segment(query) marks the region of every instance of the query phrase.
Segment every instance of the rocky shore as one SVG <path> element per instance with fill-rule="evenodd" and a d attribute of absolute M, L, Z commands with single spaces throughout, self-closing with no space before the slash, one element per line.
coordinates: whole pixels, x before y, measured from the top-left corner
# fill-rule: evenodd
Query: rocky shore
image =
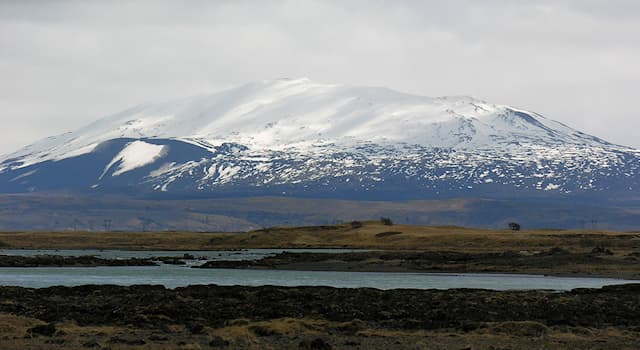
<path fill-rule="evenodd" d="M 640 339 L 640 284 L 580 289 L 562 293 L 543 291 L 433 290 L 340 289 L 325 287 L 254 287 L 192 286 L 170 290 L 160 286 L 123 286 L 97 285 L 35 289 L 15 287 L 0 287 L 0 348 L 25 348 L 54 343 L 60 348 L 149 348 L 310 349 L 523 349 L 637 349 Z"/>
<path fill-rule="evenodd" d="M 470 253 L 441 251 L 424 251 L 420 252 L 402 251 L 376 251 L 341 253 L 299 253 L 285 252 L 253 261 L 209 261 L 195 268 L 237 268 L 303 270 L 388 272 L 441 272 L 464 273 L 519 273 L 557 275 L 598 276 L 633 279 L 640 279 L 640 253 L 615 254 L 607 248 L 595 247 L 587 252 L 572 252 L 558 247 L 547 250 L 537 250 Z"/>
<path fill-rule="evenodd" d="M 186 261 L 199 260 L 207 260 L 204 258 L 185 253 L 181 256 L 166 256 L 143 258 L 127 258 L 107 259 L 89 255 L 81 256 L 40 255 L 30 256 L 6 255 L 0 255 L 0 267 L 87 267 L 110 266 L 156 266 L 160 264 L 185 265 Z"/>
<path fill-rule="evenodd" d="M 93 256 L 82 256 L 74 257 L 54 255 L 20 256 L 10 255 L 0 255 L 0 267 L 86 267 L 109 266 L 157 266 L 153 259 L 142 259 L 138 258 L 120 259 L 105 259 Z"/>

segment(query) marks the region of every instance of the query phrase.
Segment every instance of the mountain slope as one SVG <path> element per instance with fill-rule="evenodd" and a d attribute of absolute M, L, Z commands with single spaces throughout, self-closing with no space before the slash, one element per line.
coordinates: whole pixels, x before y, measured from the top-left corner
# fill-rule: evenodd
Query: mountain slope
<path fill-rule="evenodd" d="M 531 112 L 508 106 L 492 104 L 468 97 L 448 97 L 432 98 L 405 94 L 384 88 L 358 87 L 321 84 L 305 79 L 282 79 L 252 83 L 218 93 L 157 104 L 142 105 L 102 119 L 76 131 L 43 140 L 0 159 L 0 192 L 20 192 L 67 190 L 89 192 L 166 193 L 174 195 L 282 195 L 369 199 L 394 199 L 472 196 L 492 197 L 549 194 L 573 194 L 638 196 L 640 185 L 640 151 L 612 144 Z"/>

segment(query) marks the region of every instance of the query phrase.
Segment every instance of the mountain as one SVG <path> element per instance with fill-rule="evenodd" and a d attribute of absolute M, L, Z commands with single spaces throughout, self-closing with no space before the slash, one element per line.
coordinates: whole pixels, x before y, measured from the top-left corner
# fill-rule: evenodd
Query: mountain
<path fill-rule="evenodd" d="M 0 159 L 0 193 L 63 191 L 81 193 L 120 193 L 177 196 L 242 196 L 273 195 L 386 200 L 455 197 L 489 197 L 579 194 L 638 197 L 640 186 L 640 151 L 610 143 L 534 113 L 513 107 L 493 104 L 469 97 L 425 97 L 401 93 L 385 88 L 321 84 L 305 79 L 281 79 L 251 83 L 217 93 L 156 104 L 141 105 L 102 119 L 75 131 L 42 140 Z"/>

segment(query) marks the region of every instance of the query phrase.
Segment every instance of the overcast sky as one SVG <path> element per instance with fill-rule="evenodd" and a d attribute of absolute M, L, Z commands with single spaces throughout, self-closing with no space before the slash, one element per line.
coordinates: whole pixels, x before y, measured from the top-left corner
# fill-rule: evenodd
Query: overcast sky
<path fill-rule="evenodd" d="M 493 102 L 529 109 L 610 141 L 640 148 L 640 4 L 640 0 L 461 1 L 307 1 L 303 0 L 281 1 L 0 1 L 0 153 L 7 153 L 38 139 L 76 129 L 96 119 L 137 104 L 206 93 L 256 80 L 303 76 L 320 82 L 380 86 L 427 96 L 470 95 Z"/>

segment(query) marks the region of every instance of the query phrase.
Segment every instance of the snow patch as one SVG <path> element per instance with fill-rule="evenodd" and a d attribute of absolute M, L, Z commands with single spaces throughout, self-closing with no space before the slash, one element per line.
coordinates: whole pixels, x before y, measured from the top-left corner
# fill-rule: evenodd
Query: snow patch
<path fill-rule="evenodd" d="M 556 190 L 560 188 L 560 185 L 552 184 L 554 183 L 549 183 L 544 189 L 545 191 L 549 191 Z"/>
<path fill-rule="evenodd" d="M 113 172 L 112 176 L 117 176 L 152 163 L 166 154 L 166 146 L 152 144 L 138 140 L 129 143 L 117 154 L 105 168 L 100 178 L 101 180 L 107 172 L 114 164 L 119 163 L 118 168 Z"/>
<path fill-rule="evenodd" d="M 75 157 L 93 152 L 98 145 L 98 143 L 94 143 L 89 145 L 88 145 L 65 153 L 57 156 L 54 160 L 57 161 L 69 158 Z"/>
<path fill-rule="evenodd" d="M 10 182 L 14 182 L 18 180 L 32 175 L 36 173 L 37 172 L 37 168 L 36 170 L 32 170 L 20 175 L 13 178 L 8 181 Z"/>

